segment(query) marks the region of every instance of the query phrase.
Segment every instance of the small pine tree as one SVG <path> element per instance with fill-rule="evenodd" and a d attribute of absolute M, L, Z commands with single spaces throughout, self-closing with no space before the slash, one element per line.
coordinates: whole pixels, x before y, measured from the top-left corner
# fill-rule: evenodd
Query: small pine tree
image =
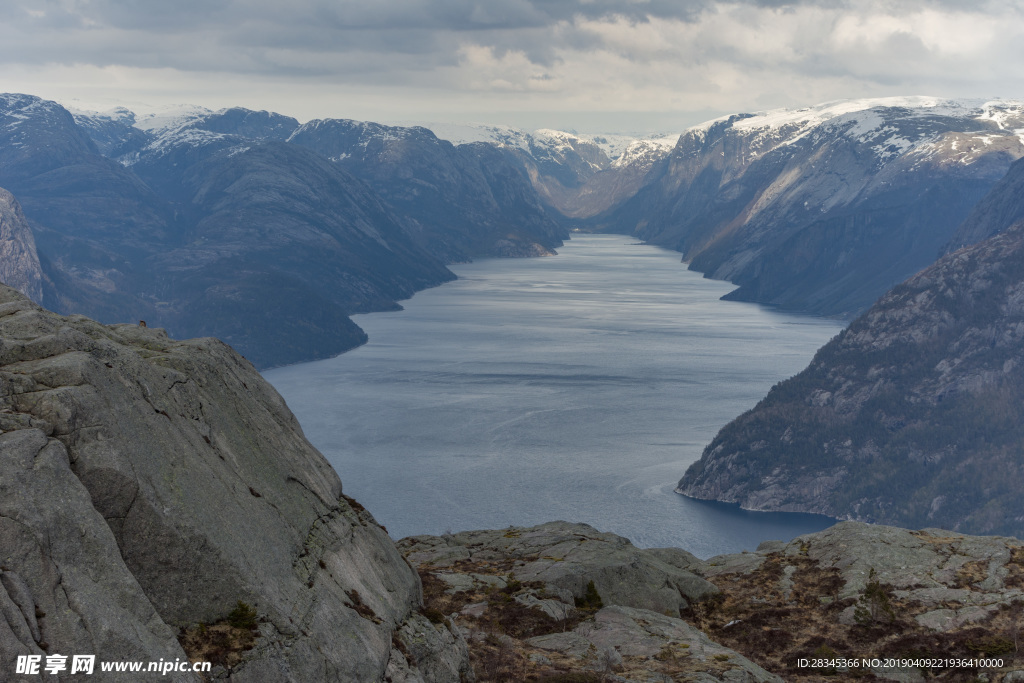
<path fill-rule="evenodd" d="M 236 628 L 251 630 L 256 627 L 257 613 L 255 609 L 243 601 L 239 600 L 236 606 L 229 614 L 227 620 L 229 625 Z"/>
<path fill-rule="evenodd" d="M 869 580 L 862 595 L 859 599 L 854 612 L 854 620 L 861 625 L 869 625 L 877 623 L 892 623 L 896 618 L 895 611 L 891 603 L 891 598 L 889 588 L 882 585 L 877 578 L 875 570 L 871 568 L 869 574 Z"/>
<path fill-rule="evenodd" d="M 583 598 L 575 598 L 576 607 L 580 609 L 596 611 L 603 607 L 603 602 L 597 590 L 593 580 L 588 582 Z"/>

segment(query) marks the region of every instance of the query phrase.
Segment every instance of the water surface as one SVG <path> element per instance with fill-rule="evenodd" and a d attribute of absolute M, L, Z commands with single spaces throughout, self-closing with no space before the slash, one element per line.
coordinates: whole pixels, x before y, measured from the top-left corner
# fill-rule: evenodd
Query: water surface
<path fill-rule="evenodd" d="M 490 259 L 453 267 L 460 280 L 414 295 L 403 311 L 356 316 L 370 343 L 338 357 L 265 372 L 298 417 L 309 439 L 325 454 L 342 478 L 346 493 L 362 501 L 393 536 L 534 524 L 556 519 L 584 522 L 626 536 L 641 547 L 680 546 L 702 557 L 753 548 L 764 539 L 787 539 L 828 526 L 832 520 L 814 515 L 745 512 L 733 506 L 691 500 L 672 492 L 679 477 L 725 423 L 754 406 L 773 384 L 805 368 L 816 349 L 842 329 L 837 321 L 786 314 L 752 304 L 719 300 L 733 285 L 703 278 L 680 263 L 679 255 L 620 236 L 580 235 L 559 249 L 559 256 L 535 259 Z"/>

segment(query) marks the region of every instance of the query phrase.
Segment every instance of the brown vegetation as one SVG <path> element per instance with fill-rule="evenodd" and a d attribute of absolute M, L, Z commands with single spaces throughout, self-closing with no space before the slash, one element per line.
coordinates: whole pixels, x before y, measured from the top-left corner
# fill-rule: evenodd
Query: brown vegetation
<path fill-rule="evenodd" d="M 235 609 L 224 619 L 210 625 L 201 623 L 191 629 L 183 629 L 179 635 L 178 639 L 190 662 L 206 662 L 229 669 L 242 661 L 242 653 L 252 648 L 255 643 L 257 620 L 257 612 L 246 603 L 239 601 Z"/>
<path fill-rule="evenodd" d="M 713 640 L 734 649 L 788 681 L 813 681 L 856 677 L 868 680 L 875 678 L 870 671 L 811 669 L 798 667 L 799 658 L 956 658 L 1003 657 L 1005 667 L 1024 664 L 1024 654 L 1020 650 L 1020 626 L 1024 603 L 1013 603 L 986 620 L 941 633 L 917 624 L 915 617 L 926 611 L 922 604 L 897 597 L 897 592 L 871 575 L 864 590 L 856 597 L 838 598 L 844 584 L 836 568 L 822 569 L 815 560 L 800 556 L 783 556 L 770 554 L 760 568 L 752 572 L 717 575 L 713 580 L 722 591 L 720 600 L 694 606 L 683 616 L 704 628 Z M 976 680 L 979 669 L 937 667 L 921 671 L 925 677 L 943 680 Z M 967 563 L 961 573 L 965 585 L 977 582 L 987 569 L 987 563 Z M 792 587 L 786 591 L 783 580 L 785 567 L 796 567 L 791 572 Z M 853 619 L 839 617 L 853 607 Z"/>

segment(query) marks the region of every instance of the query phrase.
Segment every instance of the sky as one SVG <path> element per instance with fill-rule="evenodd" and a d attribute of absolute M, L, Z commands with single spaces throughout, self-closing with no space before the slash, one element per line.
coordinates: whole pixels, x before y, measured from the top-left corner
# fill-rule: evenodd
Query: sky
<path fill-rule="evenodd" d="M 729 113 L 804 106 L 837 99 L 900 95 L 1024 99 L 1024 1 L 961 2 L 952 0 L 736 0 L 288 0 L 0 0 L 0 91 L 29 93 L 89 110 L 122 105 L 139 112 L 178 103 L 271 110 L 305 120 L 332 117 L 382 121 L 484 122 L 533 129 L 543 127 L 606 133 L 671 132 Z"/>

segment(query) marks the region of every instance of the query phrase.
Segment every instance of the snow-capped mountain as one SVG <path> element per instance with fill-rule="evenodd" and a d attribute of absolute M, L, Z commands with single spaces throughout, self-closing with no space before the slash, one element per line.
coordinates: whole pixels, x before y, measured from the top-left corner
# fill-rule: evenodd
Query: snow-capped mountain
<path fill-rule="evenodd" d="M 138 117 L 127 109 L 70 112 L 58 104 L 30 96 L 0 96 L 0 184 L 20 203 L 36 241 L 42 275 L 42 298 L 59 311 L 85 313 L 109 322 L 144 319 L 179 336 L 217 336 L 236 346 L 258 365 L 267 366 L 335 354 L 366 340 L 348 314 L 397 307 L 396 301 L 453 277 L 443 263 L 482 255 L 536 255 L 557 247 L 568 233 L 540 202 L 525 172 L 495 146 L 479 143 L 454 146 L 423 128 L 397 128 L 344 120 L 316 121 L 301 126 L 291 117 L 236 108 L 213 111 L 197 106 Z"/>
<path fill-rule="evenodd" d="M 730 297 L 831 314 L 847 314 L 862 310 L 892 285 L 932 262 L 972 207 L 1006 172 L 1011 162 L 1024 155 L 1024 103 L 1009 101 L 962 101 L 918 97 L 831 102 L 803 109 L 732 115 L 685 130 L 667 160 L 636 195 L 595 221 L 596 225 L 682 251 L 694 268 L 741 285 Z"/>
<path fill-rule="evenodd" d="M 548 129 L 528 132 L 502 126 L 393 126 L 342 119 L 315 120 L 301 125 L 292 117 L 244 109 L 168 108 L 139 115 L 121 107 L 103 112 L 74 111 L 26 94 L 0 96 L 0 183 L 18 199 L 35 237 L 44 275 L 44 297 L 104 318 L 138 311 L 155 318 L 193 313 L 200 298 L 210 310 L 228 309 L 261 288 L 256 280 L 225 289 L 215 285 L 225 272 L 239 277 L 269 267 L 259 244 L 284 238 L 329 240 L 346 265 L 324 277 L 339 284 L 327 305 L 333 316 L 317 338 L 359 337 L 345 322 L 344 313 L 393 305 L 394 298 L 447 276 L 438 264 L 484 255 L 544 254 L 560 244 L 570 225 L 629 234 L 682 252 L 694 268 L 741 285 L 730 297 L 820 313 L 845 314 L 862 310 L 890 286 L 934 260 L 972 208 L 1024 152 L 1024 104 L 1011 101 L 955 101 L 921 97 L 831 102 L 813 107 L 723 117 L 667 137 L 590 136 Z M 284 290 L 309 292 L 308 272 L 298 268 Z M 192 329 L 185 325 L 183 332 L 232 335 L 231 330 Z M 381 268 L 358 265 L 372 253 Z M 343 220 L 317 206 L 326 200 Z M 215 263 L 233 263 L 218 276 Z M 156 253 L 174 253 L 175 264 Z"/>
<path fill-rule="evenodd" d="M 450 124 L 429 122 L 418 124 L 433 131 L 437 137 L 457 145 L 484 142 L 503 151 L 527 172 L 535 189 L 546 202 L 562 214 L 574 218 L 588 217 L 605 210 L 635 193 L 654 164 L 666 158 L 678 140 L 679 134 L 665 135 L 582 134 L 552 129 L 541 129 L 531 132 L 507 126 L 484 124 Z"/>

